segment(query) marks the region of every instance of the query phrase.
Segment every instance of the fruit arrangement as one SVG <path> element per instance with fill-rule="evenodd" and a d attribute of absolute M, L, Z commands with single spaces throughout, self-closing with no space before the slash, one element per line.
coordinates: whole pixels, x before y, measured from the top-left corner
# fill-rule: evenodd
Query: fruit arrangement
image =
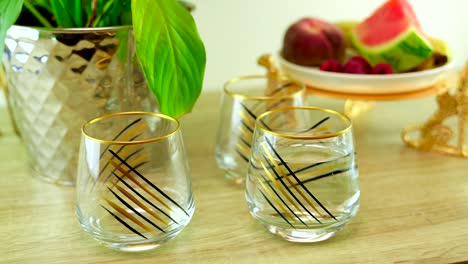
<path fill-rule="evenodd" d="M 441 40 L 429 37 L 423 30 L 408 0 L 388 0 L 367 18 L 360 22 L 344 22 L 332 23 L 316 18 L 304 18 L 291 25 L 285 33 L 281 53 L 283 58 L 295 64 L 310 67 L 318 67 L 323 71 L 353 74 L 388 74 L 418 71 L 436 68 L 448 62 L 449 52 L 446 44 Z"/>

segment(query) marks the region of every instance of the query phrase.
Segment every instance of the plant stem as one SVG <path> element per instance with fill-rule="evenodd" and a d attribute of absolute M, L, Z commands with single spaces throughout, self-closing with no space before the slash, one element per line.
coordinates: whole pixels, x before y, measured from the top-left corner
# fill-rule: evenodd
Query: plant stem
<path fill-rule="evenodd" d="M 87 24 L 86 27 L 91 27 L 94 22 L 94 21 L 96 17 L 97 9 L 98 5 L 98 1 L 96 0 L 92 0 L 91 14 Z"/>
<path fill-rule="evenodd" d="M 27 1 L 24 1 L 24 5 L 39 22 L 44 26 L 49 28 L 53 28 L 53 25 L 43 16 L 42 15 L 32 4 Z"/>

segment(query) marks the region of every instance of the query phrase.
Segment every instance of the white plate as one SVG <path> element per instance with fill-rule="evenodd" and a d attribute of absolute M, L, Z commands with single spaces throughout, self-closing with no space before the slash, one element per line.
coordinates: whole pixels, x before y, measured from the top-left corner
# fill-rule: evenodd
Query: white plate
<path fill-rule="evenodd" d="M 438 81 L 446 77 L 454 65 L 453 59 L 444 65 L 433 69 L 416 72 L 391 74 L 385 75 L 373 75 L 338 73 L 322 71 L 318 68 L 301 66 L 290 62 L 278 55 L 278 59 L 280 67 L 283 73 L 292 79 L 298 81 L 315 88 L 337 92 L 356 94 L 389 94 L 410 92 L 424 89 L 433 85 Z"/>

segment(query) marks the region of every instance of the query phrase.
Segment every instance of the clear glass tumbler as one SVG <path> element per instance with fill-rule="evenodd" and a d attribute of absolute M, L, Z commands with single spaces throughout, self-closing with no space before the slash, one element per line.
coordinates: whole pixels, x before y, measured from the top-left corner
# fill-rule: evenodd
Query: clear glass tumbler
<path fill-rule="evenodd" d="M 88 122 L 82 128 L 82 137 L 77 182 L 77 217 L 83 229 L 103 244 L 116 250 L 129 251 L 141 251 L 155 248 L 165 241 L 174 237 L 189 223 L 194 211 L 194 202 L 191 187 L 190 172 L 178 121 L 165 115 L 145 112 L 123 112 L 99 117 Z"/>
<path fill-rule="evenodd" d="M 300 242 L 313 242 L 327 239 L 332 236 L 354 217 L 358 210 L 360 194 L 358 179 L 358 170 L 356 165 L 351 122 L 346 116 L 331 110 L 312 107 L 302 107 L 294 108 L 288 107 L 270 111 L 259 116 L 256 125 L 246 184 L 246 198 L 249 209 L 252 216 L 266 226 L 269 231 L 280 236 L 289 241 Z"/>
<path fill-rule="evenodd" d="M 218 166 L 224 171 L 225 177 L 237 184 L 244 183 L 247 171 L 248 163 L 255 123 L 255 119 L 261 114 L 265 112 L 276 108 L 290 106 L 303 106 L 305 94 L 304 86 L 291 81 L 285 77 L 279 77 L 276 79 L 268 78 L 265 76 L 245 76 L 228 81 L 225 85 L 222 101 L 216 148 L 216 158 Z"/>

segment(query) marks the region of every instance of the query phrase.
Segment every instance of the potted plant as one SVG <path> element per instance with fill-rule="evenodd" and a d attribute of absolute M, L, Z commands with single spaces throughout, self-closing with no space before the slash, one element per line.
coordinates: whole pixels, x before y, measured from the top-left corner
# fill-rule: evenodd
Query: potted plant
<path fill-rule="evenodd" d="M 110 112 L 138 110 L 157 111 L 177 118 L 191 110 L 200 94 L 203 80 L 206 57 L 203 43 L 198 34 L 195 23 L 188 9 L 175 0 L 1 0 L 0 5 L 0 51 L 4 51 L 3 65 L 6 73 L 8 99 L 12 115 L 28 151 L 33 169 L 41 178 L 61 184 L 73 185 L 79 142 L 79 128 L 83 122 L 93 117 Z"/>

